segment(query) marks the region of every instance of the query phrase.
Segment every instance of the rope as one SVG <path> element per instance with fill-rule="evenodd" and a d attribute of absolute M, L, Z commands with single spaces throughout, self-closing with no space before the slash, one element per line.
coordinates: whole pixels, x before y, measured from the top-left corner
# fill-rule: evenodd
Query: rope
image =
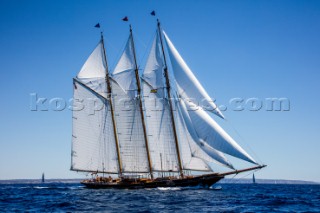
<path fill-rule="evenodd" d="M 140 66 L 145 59 L 147 54 L 150 52 L 148 51 L 147 51 L 151 45 L 149 44 L 153 41 L 153 37 L 154 38 L 156 33 L 152 34 L 154 35 L 148 40 L 147 46 L 140 38 L 140 36 L 139 36 L 133 31 L 135 39 L 143 46 L 145 50 L 143 51 L 144 53 L 142 57 L 142 58 L 137 57 L 139 68 L 140 70 Z"/>
<path fill-rule="evenodd" d="M 118 62 L 119 61 L 127 42 L 127 40 L 124 41 L 121 46 L 122 48 L 119 49 L 114 47 L 111 42 L 109 42 L 106 38 L 105 40 L 106 44 L 112 48 L 109 49 L 114 50 L 112 51 L 116 53 L 116 59 L 117 60 L 113 61 L 111 68 L 109 65 L 109 70 L 114 70 L 115 67 Z"/>
<path fill-rule="evenodd" d="M 252 174 L 258 170 L 254 170 L 249 173 L 243 176 L 236 179 L 235 178 L 235 182 L 232 183 L 237 183 L 242 179 L 243 179 L 248 176 Z M 232 181 L 234 178 L 237 174 L 232 178 L 231 179 Z"/>
<path fill-rule="evenodd" d="M 260 164 L 264 164 L 263 163 L 256 153 L 253 150 L 248 142 L 244 139 L 233 125 L 229 120 L 225 119 L 226 122 L 231 126 L 233 130 L 238 136 L 243 143 L 244 144 L 245 144 L 250 151 L 254 156 L 254 158 L 258 160 L 259 163 L 260 161 Z"/>

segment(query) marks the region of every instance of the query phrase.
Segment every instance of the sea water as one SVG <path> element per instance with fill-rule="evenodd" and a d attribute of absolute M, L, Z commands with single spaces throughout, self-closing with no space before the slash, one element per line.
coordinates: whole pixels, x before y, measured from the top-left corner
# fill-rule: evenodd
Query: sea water
<path fill-rule="evenodd" d="M 194 187 L 192 188 L 167 188 L 145 189 L 130 190 L 116 189 L 88 189 L 79 184 L 54 183 L 50 184 L 4 184 L 0 185 L 0 212 L 13 212 L 17 211 L 40 212 L 76 212 L 80 211 L 91 212 L 177 212 L 320 212 L 320 185 L 262 184 L 219 184 L 209 188 Z"/>

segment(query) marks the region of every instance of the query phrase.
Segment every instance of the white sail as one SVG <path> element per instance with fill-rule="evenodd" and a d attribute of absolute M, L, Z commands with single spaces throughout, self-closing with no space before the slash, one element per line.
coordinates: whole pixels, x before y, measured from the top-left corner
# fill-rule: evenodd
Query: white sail
<path fill-rule="evenodd" d="M 144 136 L 140 109 L 139 104 L 139 100 L 135 90 L 137 87 L 136 83 L 134 54 L 132 47 L 132 40 L 130 36 L 121 57 L 115 68 L 111 82 L 114 110 L 120 151 L 121 161 L 123 169 L 123 172 L 149 172 L 147 153 Z"/>
<path fill-rule="evenodd" d="M 144 81 L 142 81 L 142 86 L 144 101 L 145 117 L 148 136 L 149 147 L 149 151 L 151 159 L 153 171 L 178 171 L 178 166 L 177 155 L 171 120 L 168 100 L 164 96 L 164 89 L 159 89 L 156 91 L 152 91 L 153 88 L 147 83 Z"/>
<path fill-rule="evenodd" d="M 164 84 L 163 83 L 163 70 L 164 66 L 162 57 L 161 48 L 159 40 L 159 36 L 158 32 L 157 32 L 152 45 L 148 58 L 143 74 L 143 78 L 152 88 L 153 89 L 163 88 Z"/>
<path fill-rule="evenodd" d="M 136 90 L 137 88 L 135 74 L 135 66 L 134 55 L 132 47 L 132 40 L 130 35 L 127 42 L 124 50 L 112 74 L 112 78 L 118 83 L 125 92 L 129 92 L 133 98 L 135 92 L 130 92 L 130 91 Z"/>
<path fill-rule="evenodd" d="M 168 99 L 165 96 L 165 91 L 163 77 L 163 62 L 159 37 L 158 33 L 156 33 L 146 64 L 143 74 L 142 89 L 143 90 L 145 117 L 148 136 L 149 148 L 152 165 L 152 169 L 155 171 L 178 171 L 178 166 L 177 155 L 171 119 Z"/>
<path fill-rule="evenodd" d="M 211 159 L 206 161 L 208 161 L 218 163 L 233 169 L 232 165 L 228 160 L 222 153 L 208 145 L 203 139 L 200 139 L 194 127 L 190 118 L 185 104 L 183 100 L 179 98 L 179 109 L 183 118 L 186 128 L 187 129 L 189 134 L 185 133 L 194 139 L 192 140 L 195 145 L 199 149 L 197 152 L 203 151 L 208 155 L 212 158 Z M 204 155 L 203 153 L 202 156 Z"/>
<path fill-rule="evenodd" d="M 121 160 L 123 172 L 149 172 L 147 154 L 145 145 L 145 141 L 139 107 L 139 103 L 138 99 L 133 99 L 126 93 L 122 89 L 117 83 L 112 80 L 111 81 L 114 110 L 115 119 L 116 123 Z"/>
<path fill-rule="evenodd" d="M 85 78 L 104 78 L 106 75 L 106 64 L 104 58 L 104 54 L 103 45 L 102 41 L 100 41 L 85 63 L 78 74 L 77 77 L 82 79 Z"/>
<path fill-rule="evenodd" d="M 201 108 L 197 108 L 197 110 L 193 110 L 188 101 L 186 104 L 191 121 L 194 128 L 199 138 L 203 140 L 204 147 L 211 147 L 222 152 L 233 156 L 252 163 L 257 164 L 253 158 L 233 140 L 230 135 L 229 135 Z"/>
<path fill-rule="evenodd" d="M 209 96 L 200 83 L 180 55 L 170 40 L 167 35 L 163 32 L 165 38 L 166 44 L 170 59 L 174 75 L 177 83 L 183 90 L 180 95 L 191 100 L 193 103 L 202 107 L 209 111 L 213 112 L 220 117 L 224 118 L 222 114 L 213 101 Z"/>
<path fill-rule="evenodd" d="M 174 110 L 175 118 L 176 130 L 178 138 L 180 155 L 183 169 L 189 170 L 200 171 L 212 171 L 210 167 L 206 164 L 206 161 L 212 161 L 212 157 L 211 159 L 206 153 L 202 152 L 200 148 L 193 139 L 187 129 L 185 124 L 181 110 L 181 107 L 179 106 L 179 102 L 174 102 L 176 103 L 175 112 Z"/>
<path fill-rule="evenodd" d="M 74 170 L 87 171 L 96 171 L 103 172 L 118 173 L 118 161 L 116 153 L 116 147 L 109 102 L 105 99 L 107 95 L 106 83 L 105 79 L 106 73 L 106 64 L 104 57 L 103 43 L 100 41 L 83 66 L 77 76 L 77 80 L 74 81 L 73 123 L 72 144 L 72 164 L 71 168 Z"/>
<path fill-rule="evenodd" d="M 84 84 L 95 92 L 107 99 L 108 98 L 107 93 L 107 85 L 105 77 L 101 78 L 75 78 Z"/>
<path fill-rule="evenodd" d="M 77 76 L 77 79 L 93 90 L 106 98 L 107 98 L 107 93 L 106 78 L 105 80 L 106 74 L 106 63 L 104 57 L 103 43 L 100 41 L 94 50 L 90 55 L 82 67 Z"/>
<path fill-rule="evenodd" d="M 75 170 L 92 172 L 96 171 L 101 172 L 118 173 L 118 164 L 116 152 L 115 141 L 111 117 L 110 106 L 106 99 L 96 95 L 94 92 L 75 81 L 74 82 L 74 103 L 73 114 L 72 151 L 72 164 L 71 169 Z"/>

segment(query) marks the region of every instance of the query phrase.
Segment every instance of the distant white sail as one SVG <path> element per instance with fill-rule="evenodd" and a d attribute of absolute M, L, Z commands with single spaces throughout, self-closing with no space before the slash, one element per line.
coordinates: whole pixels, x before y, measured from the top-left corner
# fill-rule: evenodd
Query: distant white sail
<path fill-rule="evenodd" d="M 225 118 L 220 111 L 204 89 L 180 55 L 170 40 L 167 35 L 163 32 L 172 67 L 176 82 L 183 90 L 181 94 L 184 98 L 187 98 L 193 102 L 193 103 L 202 107 L 209 111 L 213 112 L 220 117 Z"/>
<path fill-rule="evenodd" d="M 100 172 L 118 173 L 118 167 L 115 143 L 115 139 L 113 129 L 111 118 L 110 106 L 106 99 L 102 98 L 82 85 L 74 81 L 74 109 L 73 113 L 72 150 L 72 170 L 88 171 L 93 172 L 95 171 Z"/>
<path fill-rule="evenodd" d="M 104 58 L 103 46 L 102 41 L 100 41 L 85 63 L 78 74 L 77 77 L 82 79 L 85 78 L 104 78 L 106 75 L 106 64 Z"/>

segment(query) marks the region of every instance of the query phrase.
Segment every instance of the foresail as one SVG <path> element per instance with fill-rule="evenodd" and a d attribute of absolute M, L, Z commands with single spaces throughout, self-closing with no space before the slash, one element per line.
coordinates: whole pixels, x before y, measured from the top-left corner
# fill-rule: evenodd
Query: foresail
<path fill-rule="evenodd" d="M 213 101 L 209 96 L 192 72 L 180 55 L 164 31 L 163 33 L 165 38 L 166 44 L 170 59 L 174 75 L 177 83 L 183 90 L 181 94 L 180 94 L 183 98 L 187 98 L 195 104 L 201 106 L 207 110 L 213 112 L 220 117 L 224 118 L 222 114 Z"/>
<path fill-rule="evenodd" d="M 102 41 L 100 41 L 85 63 L 82 67 L 80 71 L 77 76 L 77 78 L 104 78 L 106 75 L 106 63 L 104 59 L 103 45 Z"/>
<path fill-rule="evenodd" d="M 222 152 L 241 159 L 252 163 L 257 164 L 253 158 L 232 139 L 230 135 L 229 135 L 209 116 L 203 109 L 199 108 L 195 110 L 189 105 L 191 104 L 187 102 L 186 104 L 190 118 L 197 134 L 199 138 L 203 140 L 204 147 L 213 147 L 213 148 Z M 209 145 L 207 146 L 206 143 Z"/>
<path fill-rule="evenodd" d="M 72 151 L 71 155 L 72 159 L 72 164 L 71 169 L 74 170 L 96 172 L 101 172 L 118 173 L 118 166 L 116 153 L 115 140 L 114 136 L 110 110 L 109 109 L 110 106 L 107 100 L 96 94 L 85 86 L 86 83 L 82 84 L 74 80 L 74 90 L 73 113 L 72 119 L 73 121 L 72 144 Z M 98 85 L 102 88 L 105 84 L 92 80 L 91 85 Z"/>
<path fill-rule="evenodd" d="M 144 106 L 148 136 L 149 148 L 153 171 L 178 171 L 178 166 L 176 150 L 174 138 L 172 125 L 170 116 L 169 105 L 168 100 L 164 96 L 164 89 L 159 89 L 155 91 L 153 89 L 149 84 L 142 80 L 142 86 L 144 101 Z"/>
<path fill-rule="evenodd" d="M 188 113 L 185 103 L 183 99 L 179 99 L 179 109 L 184 121 L 185 127 L 188 131 L 188 133 L 184 133 L 192 138 L 189 139 L 190 143 L 194 148 L 193 149 L 196 156 L 197 154 L 200 158 L 210 162 L 214 162 L 230 168 L 233 169 L 232 165 L 228 160 L 222 153 L 208 145 L 204 140 L 200 138 L 195 130 L 195 128 L 193 125 Z M 205 158 L 203 157 L 207 155 L 211 156 L 209 158 L 211 159 Z"/>
<path fill-rule="evenodd" d="M 182 162 L 183 169 L 187 170 L 202 171 L 212 171 L 210 167 L 209 167 L 206 162 L 207 161 L 209 162 L 213 160 L 207 155 L 200 150 L 199 146 L 197 146 L 195 141 L 194 141 L 186 127 L 181 110 L 181 108 L 178 101 L 175 102 L 176 105 L 175 110 L 174 112 L 175 116 L 176 129 L 179 140 L 179 146 L 180 154 Z"/>

